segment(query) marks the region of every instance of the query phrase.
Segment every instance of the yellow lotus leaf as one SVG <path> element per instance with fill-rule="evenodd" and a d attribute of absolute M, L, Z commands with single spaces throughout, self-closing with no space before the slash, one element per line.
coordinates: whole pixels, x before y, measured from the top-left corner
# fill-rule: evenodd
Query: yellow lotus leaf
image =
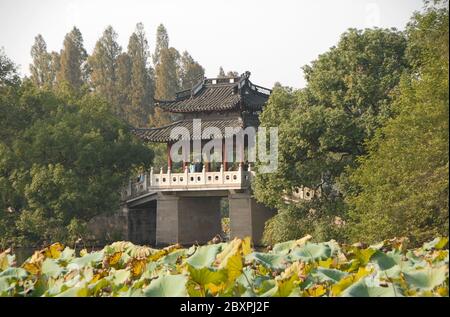
<path fill-rule="evenodd" d="M 270 274 L 270 270 L 268 269 L 264 266 L 259 264 L 257 267 L 257 271 L 260 275 L 264 275 L 263 276 L 268 274 L 269 272 Z"/>
<path fill-rule="evenodd" d="M 242 274 L 243 266 L 243 259 L 241 254 L 237 252 L 233 255 L 227 259 L 226 268 L 228 272 L 228 279 L 229 281 L 233 281 Z"/>
<path fill-rule="evenodd" d="M 9 263 L 7 255 L 9 254 L 11 250 L 9 249 L 8 249 L 1 253 L 0 254 L 0 271 L 2 271 L 8 268 L 9 267 Z"/>
<path fill-rule="evenodd" d="M 286 279 L 280 279 L 276 280 L 277 286 L 277 291 L 275 295 L 276 296 L 282 297 L 286 297 L 290 295 L 295 287 L 296 287 L 296 283 L 294 282 L 298 281 L 298 277 L 296 274 L 292 274 L 292 276 Z"/>
<path fill-rule="evenodd" d="M 58 242 L 51 245 L 43 250 L 45 256 L 54 259 L 56 259 L 60 257 L 62 250 L 63 252 L 64 246 L 60 243 Z"/>
<path fill-rule="evenodd" d="M 242 253 L 244 257 L 252 252 L 251 243 L 251 237 L 247 236 L 249 237 L 245 237 L 242 242 Z"/>
<path fill-rule="evenodd" d="M 305 264 L 304 262 L 296 261 L 286 268 L 284 272 L 281 273 L 280 277 L 283 279 L 290 278 L 293 274 L 297 275 L 301 280 L 304 275 Z"/>
<path fill-rule="evenodd" d="M 131 273 L 133 277 L 135 277 L 140 276 L 143 272 L 145 268 L 147 263 L 145 259 L 133 259 L 131 262 Z"/>
<path fill-rule="evenodd" d="M 115 253 L 107 258 L 108 264 L 110 265 L 114 265 L 118 263 L 121 258 L 122 254 L 122 252 L 115 252 Z"/>
<path fill-rule="evenodd" d="M 35 251 L 32 257 L 26 262 L 21 266 L 30 273 L 33 274 L 38 274 L 41 272 L 42 262 L 43 262 L 45 258 L 44 254 L 40 251 Z"/>
<path fill-rule="evenodd" d="M 372 270 L 368 269 L 365 267 L 359 267 L 358 272 L 343 278 L 337 283 L 333 285 L 332 286 L 332 294 L 335 296 L 339 296 L 342 292 L 344 290 L 348 287 L 367 275 L 371 273 Z"/>
<path fill-rule="evenodd" d="M 330 257 L 330 258 L 327 259 L 322 261 L 321 259 L 318 263 L 319 265 L 320 266 L 326 268 L 330 268 L 333 264 L 334 259 Z"/>
<path fill-rule="evenodd" d="M 177 244 L 173 245 L 172 245 L 158 251 L 149 256 L 148 259 L 150 261 L 156 261 L 165 256 L 176 250 L 181 248 L 181 245 Z"/>
<path fill-rule="evenodd" d="M 437 293 L 441 296 L 444 297 L 448 297 L 449 295 L 449 291 L 448 287 L 440 287 L 437 289 Z"/>
<path fill-rule="evenodd" d="M 224 267 L 226 263 L 226 259 L 231 256 L 238 252 L 241 246 L 242 242 L 242 240 L 238 238 L 235 238 L 227 244 L 227 245 L 216 257 L 216 259 L 214 263 L 215 265 L 220 267 Z"/>
<path fill-rule="evenodd" d="M 224 291 L 226 288 L 227 283 L 222 282 L 218 284 L 211 283 L 207 284 L 206 287 L 210 292 L 213 296 L 215 296 L 220 293 Z"/>
<path fill-rule="evenodd" d="M 327 290 L 326 289 L 323 285 L 316 285 L 312 287 L 307 289 L 303 292 L 303 296 L 310 297 L 319 297 L 325 294 L 326 294 Z"/>

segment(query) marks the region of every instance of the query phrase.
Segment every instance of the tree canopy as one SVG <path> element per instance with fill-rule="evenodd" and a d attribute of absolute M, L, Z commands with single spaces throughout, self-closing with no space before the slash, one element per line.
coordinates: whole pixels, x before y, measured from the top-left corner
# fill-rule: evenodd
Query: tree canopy
<path fill-rule="evenodd" d="M 68 239 L 68 226 L 80 225 L 97 215 L 117 210 L 120 197 L 120 192 L 135 166 L 148 166 L 152 161 L 153 153 L 130 134 L 128 126 L 114 116 L 108 103 L 103 99 L 89 94 L 72 96 L 38 88 L 29 79 L 22 82 L 10 83 L 10 78 L 14 76 L 14 66 L 9 66 L 11 70 L 2 72 L 0 124 L 4 127 L 0 142 L 0 226 L 2 234 L 1 244 L 15 241 L 19 243 L 37 243 L 58 239 L 65 241 Z M 2 69 L 4 64 L 5 57 L 1 55 Z"/>
<path fill-rule="evenodd" d="M 294 90 L 280 86 L 276 86 L 261 117 L 261 125 L 279 128 L 279 164 L 276 173 L 257 175 L 254 185 L 255 198 L 278 210 L 278 214 L 266 224 L 265 241 L 270 243 L 297 238 L 309 233 L 318 239 L 363 240 L 369 242 L 400 235 L 409 237 L 413 243 L 419 244 L 436 235 L 448 233 L 448 9 L 445 1 L 429 4 L 424 12 L 415 14 L 405 32 L 389 29 L 349 30 L 342 35 L 339 43 L 303 69 L 307 84 L 304 89 Z M 314 194 L 310 199 L 295 199 L 295 193 L 303 188 L 312 189 Z"/>
<path fill-rule="evenodd" d="M 416 14 L 407 29 L 408 39 L 408 55 L 413 69 L 410 75 L 404 76 L 398 90 L 398 94 L 393 104 L 395 114 L 368 144 L 369 154 L 359 159 L 361 165 L 351 174 L 349 200 L 351 221 L 349 228 L 354 239 L 364 239 L 369 242 L 393 236 L 408 236 L 415 243 L 420 243 L 435 236 L 448 234 L 448 173 L 449 133 L 448 118 L 449 114 L 448 69 L 449 62 L 448 51 L 448 9 L 444 7 L 428 7 L 424 13 Z"/>

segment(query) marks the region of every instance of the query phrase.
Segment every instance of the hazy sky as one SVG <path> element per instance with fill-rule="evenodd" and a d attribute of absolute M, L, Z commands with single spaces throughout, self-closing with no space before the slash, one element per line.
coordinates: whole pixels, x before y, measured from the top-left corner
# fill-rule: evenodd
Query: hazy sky
<path fill-rule="evenodd" d="M 112 25 L 119 35 L 119 42 L 125 50 L 129 37 L 138 21 L 144 23 L 151 51 L 153 52 L 157 25 L 163 23 L 168 30 L 171 45 L 181 52 L 186 50 L 205 67 L 207 77 L 217 76 L 219 66 L 223 66 L 225 70 L 252 71 L 251 80 L 256 84 L 271 87 L 275 81 L 294 87 L 303 87 L 305 83 L 300 67 L 309 63 L 336 43 L 343 32 L 350 27 L 361 28 L 377 26 L 403 29 L 414 11 L 423 8 L 421 0 L 282 0 L 220 0 L 216 1 L 190 0 L 155 1 L 133 0 L 0 0 L 0 45 L 9 57 L 19 64 L 22 74 L 29 74 L 30 49 L 37 34 L 41 33 L 46 41 L 49 51 L 61 49 L 64 36 L 75 25 L 82 31 L 87 51 L 91 53 L 96 41 L 107 25 Z"/>

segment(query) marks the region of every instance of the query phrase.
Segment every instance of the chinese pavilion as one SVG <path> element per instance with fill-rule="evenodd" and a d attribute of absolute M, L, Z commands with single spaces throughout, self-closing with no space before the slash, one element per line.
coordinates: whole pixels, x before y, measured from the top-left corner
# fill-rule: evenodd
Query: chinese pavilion
<path fill-rule="evenodd" d="M 155 101 L 163 111 L 169 112 L 176 120 L 168 125 L 156 128 L 133 128 L 133 133 L 146 142 L 167 143 L 167 171 L 162 168 L 158 171 L 151 170 L 145 173 L 135 182 L 130 182 L 124 193 L 124 210 L 128 215 L 128 239 L 137 243 L 163 244 L 180 243 L 185 244 L 206 242 L 221 232 L 220 198 L 229 198 L 230 238 L 237 237 L 251 236 L 257 245 L 262 237 L 265 221 L 273 215 L 273 211 L 258 203 L 252 198 L 250 185 L 253 173 L 250 165 L 244 163 L 245 158 L 242 154 L 234 165 L 234 153 L 227 152 L 224 141 L 221 150 L 222 161 L 213 166 L 209 160 L 201 163 L 194 169 L 188 168 L 188 164 L 193 165 L 193 157 L 184 156 L 182 164 L 177 172 L 170 155 L 173 144 L 186 137 L 190 149 L 197 140 L 202 146 L 216 136 L 210 135 L 202 135 L 202 131 L 210 127 L 220 129 L 222 141 L 234 135 L 227 134 L 227 128 L 236 128 L 259 127 L 259 115 L 269 97 L 271 90 L 254 84 L 249 80 L 250 72 L 246 72 L 238 77 L 216 78 L 206 78 L 190 89 L 178 92 L 174 100 Z M 172 131 L 188 131 L 188 136 L 181 137 Z M 195 123 L 195 119 L 201 119 L 201 132 Z M 232 152 L 239 150 L 243 154 L 247 150 L 234 148 Z M 245 142 L 241 147 L 248 147 Z"/>

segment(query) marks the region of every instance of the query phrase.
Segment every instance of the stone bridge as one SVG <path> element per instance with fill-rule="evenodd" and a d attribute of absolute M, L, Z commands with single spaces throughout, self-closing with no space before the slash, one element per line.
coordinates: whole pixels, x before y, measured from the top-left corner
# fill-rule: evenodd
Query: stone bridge
<path fill-rule="evenodd" d="M 190 173 L 187 168 L 181 173 L 171 173 L 170 169 L 156 173 L 152 169 L 148 172 L 142 174 L 134 181 L 130 181 L 122 195 L 123 201 L 122 210 L 127 216 L 128 239 L 136 243 L 156 245 L 205 243 L 218 234 L 222 233 L 221 222 L 220 201 L 225 198 L 229 200 L 230 238 L 251 236 L 256 245 L 260 244 L 265 222 L 274 215 L 273 211 L 258 203 L 252 198 L 250 185 L 255 173 L 250 169 L 244 171 L 240 164 L 237 171 L 224 171 L 223 166 L 217 171 L 206 172 L 204 168 L 202 172 Z"/>

